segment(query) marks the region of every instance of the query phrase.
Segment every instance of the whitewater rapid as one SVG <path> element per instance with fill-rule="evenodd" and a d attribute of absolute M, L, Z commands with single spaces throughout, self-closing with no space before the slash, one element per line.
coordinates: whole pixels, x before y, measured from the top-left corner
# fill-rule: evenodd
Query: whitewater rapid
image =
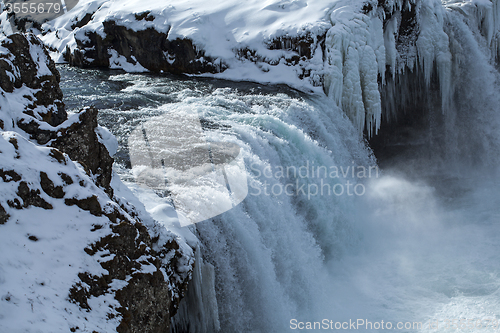
<path fill-rule="evenodd" d="M 191 79 L 82 70 L 60 67 L 63 79 L 61 84 L 69 108 L 95 103 L 101 109 L 100 122 L 117 136 L 120 146 L 116 158 L 116 170 L 160 222 L 171 223 L 173 210 L 154 209 L 168 202 L 136 187 L 127 155 L 127 136 L 141 123 L 180 108 L 195 110 L 204 122 L 204 133 L 210 140 L 236 143 L 240 146 L 246 166 L 249 194 L 243 202 L 231 210 L 212 219 L 187 227 L 197 236 L 203 261 L 214 266 L 216 301 L 221 332 L 294 332 L 292 323 L 328 320 L 341 323 L 361 319 L 372 322 L 422 322 L 424 331 L 437 332 L 428 328 L 433 321 L 460 318 L 475 319 L 496 318 L 500 315 L 499 288 L 500 246 L 498 241 L 500 209 L 497 176 L 479 177 L 466 172 L 447 174 L 445 170 L 432 167 L 408 173 L 405 168 L 386 169 L 371 177 L 359 177 L 350 173 L 339 177 L 282 177 L 276 173 L 281 167 L 326 166 L 368 168 L 377 166 L 374 156 L 347 117 L 324 96 L 305 95 L 289 88 L 203 79 Z M 309 195 L 300 192 L 275 194 L 291 183 L 294 189 L 301 185 L 322 185 L 322 181 L 332 185 L 363 184 L 364 195 Z M 84 75 L 89 83 L 82 87 L 78 78 Z M 363 329 L 358 330 L 380 332 L 384 329 Z"/>

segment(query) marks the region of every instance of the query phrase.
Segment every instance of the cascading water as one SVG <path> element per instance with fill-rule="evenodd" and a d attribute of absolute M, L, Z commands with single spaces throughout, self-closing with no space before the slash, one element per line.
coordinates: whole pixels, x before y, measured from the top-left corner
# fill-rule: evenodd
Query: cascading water
<path fill-rule="evenodd" d="M 377 170 L 375 159 L 358 133 L 366 124 L 365 111 L 378 127 L 377 105 L 356 105 L 356 96 L 347 96 L 351 88 L 329 86 L 330 97 L 302 94 L 288 88 L 202 79 L 186 79 L 78 70 L 61 66 L 66 103 L 70 109 L 97 100 L 101 111 L 101 124 L 111 129 L 120 142 L 117 171 L 141 199 L 154 217 L 167 224 L 173 211 L 168 200 L 134 186 L 127 149 L 128 136 L 139 124 L 174 110 L 196 110 L 208 141 L 229 142 L 240 145 L 246 167 L 249 194 L 242 203 L 226 213 L 188 228 L 197 236 L 206 267 L 199 267 L 198 286 L 215 284 L 216 302 L 205 292 L 203 303 L 219 306 L 212 313 L 201 306 L 191 313 L 199 314 L 189 329 L 202 332 L 219 325 L 221 332 L 285 332 L 293 329 L 293 323 L 332 320 L 333 324 L 360 320 L 372 322 L 372 327 L 360 326 L 357 331 L 394 331 L 397 323 L 422 322 L 422 329 L 404 327 L 401 332 L 438 332 L 446 330 L 446 320 L 473 320 L 475 326 L 457 326 L 455 331 L 476 332 L 478 319 L 482 324 L 481 332 L 493 332 L 492 321 L 486 329 L 487 320 L 500 320 L 500 252 L 499 197 L 497 167 L 499 132 L 498 73 L 490 63 L 489 49 L 494 37 L 486 40 L 456 12 L 446 17 L 452 57 L 449 69 L 455 78 L 453 86 L 449 81 L 450 104 L 443 103 L 443 92 L 431 93 L 431 88 L 443 89 L 443 82 L 426 76 L 432 69 L 412 73 L 421 85 L 409 80 L 410 73 L 396 73 L 382 90 L 382 108 L 404 118 L 403 108 L 416 112 L 426 107 L 422 128 L 410 130 L 406 153 L 383 157 L 384 170 Z M 350 117 L 357 119 L 355 127 L 334 102 L 341 106 L 352 105 Z M 88 86 L 80 87 L 78 76 L 87 76 Z M 410 98 L 425 95 L 433 96 L 418 103 Z M 381 320 L 392 323 L 392 329 L 379 327 Z M 186 317 L 175 321 L 186 330 Z M 331 66 L 335 64 L 335 52 L 332 48 Z M 436 66 L 434 74 L 444 77 Z M 190 316 L 189 308 L 181 316 Z"/>
<path fill-rule="evenodd" d="M 127 134 L 139 123 L 139 119 L 149 118 L 174 108 L 196 109 L 204 123 L 216 124 L 215 129 L 206 128 L 205 135 L 215 141 L 234 142 L 242 147 L 248 172 L 249 192 L 247 199 L 235 208 L 211 220 L 196 224 L 193 229 L 202 244 L 202 252 L 206 260 L 215 266 L 217 298 L 222 331 L 283 331 L 291 318 L 319 319 L 331 312 L 328 303 L 334 306 L 334 290 L 329 290 L 330 278 L 324 261 L 337 259 L 351 247 L 358 237 L 347 217 L 352 210 L 354 191 L 361 193 L 363 188 L 354 188 L 357 174 L 353 175 L 352 170 L 365 169 L 376 177 L 378 171 L 374 160 L 349 121 L 339 109 L 331 109 L 328 98 L 316 96 L 311 99 L 284 88 L 290 95 L 271 92 L 265 87 L 264 94 L 246 89 L 245 93 L 227 88 L 206 88 L 204 93 L 192 87 L 182 90 L 182 83 L 177 83 L 178 91 L 169 92 L 167 86 L 162 87 L 154 83 L 161 82 L 161 78 L 148 79 L 138 75 L 111 75 L 110 84 L 122 88 L 127 81 L 134 84 L 114 94 L 101 93 L 111 101 L 123 94 L 127 104 L 138 98 L 146 101 L 160 91 L 172 99 L 171 103 L 134 110 L 118 111 L 104 108 L 102 112 L 102 123 L 118 134 L 124 146 Z M 323 171 L 318 175 L 319 166 L 328 166 L 327 178 Z M 127 179 L 127 170 L 121 169 L 122 177 Z M 338 167 L 337 173 L 332 174 L 331 166 Z M 318 194 L 323 181 L 324 195 Z M 280 167 L 284 167 L 284 175 L 279 175 Z M 318 188 L 308 188 L 312 184 L 317 184 Z M 286 177 L 287 167 L 291 177 Z M 72 95 L 68 86 L 66 93 Z"/>

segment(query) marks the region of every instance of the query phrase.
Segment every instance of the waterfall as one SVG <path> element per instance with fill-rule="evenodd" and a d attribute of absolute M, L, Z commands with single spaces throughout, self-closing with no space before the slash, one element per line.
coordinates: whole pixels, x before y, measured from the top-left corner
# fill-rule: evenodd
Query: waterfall
<path fill-rule="evenodd" d="M 308 162 L 317 166 L 375 166 L 375 161 L 357 134 L 366 128 L 368 137 L 376 135 L 383 118 L 405 118 L 408 112 L 423 112 L 427 123 L 422 148 L 406 159 L 407 163 L 413 159 L 422 165 L 411 163 L 411 169 L 421 176 L 448 177 L 475 177 L 485 171 L 494 176 L 498 152 L 498 95 L 497 74 L 491 62 L 495 57 L 496 27 L 491 13 L 497 12 L 497 3 L 457 8 L 432 1 L 401 2 L 392 18 L 376 15 L 353 14 L 341 7 L 331 13 L 334 26 L 326 36 L 327 63 L 330 67 L 324 80 L 329 99 L 317 96 L 296 98 L 243 96 L 228 92 L 189 103 L 210 104 L 209 110 L 200 106 L 200 112 L 215 122 L 226 121 L 232 133 L 212 135 L 226 135 L 244 148 L 250 187 L 257 195 L 249 195 L 241 205 L 215 219 L 196 224 L 196 232 L 203 246 L 203 255 L 215 266 L 217 295 L 222 331 L 284 332 L 290 329 L 290 318 L 312 322 L 328 318 L 343 320 L 368 316 L 379 319 L 388 313 L 402 321 L 420 319 L 426 326 L 436 313 L 449 316 L 454 306 L 448 305 L 438 309 L 443 296 L 456 298 L 461 310 L 471 302 L 466 296 L 429 281 L 432 274 L 439 274 L 446 280 L 458 276 L 463 279 L 455 288 L 481 294 L 481 285 L 474 276 L 460 275 L 456 257 L 451 253 L 461 244 L 447 237 L 449 232 L 465 243 L 469 227 L 462 214 L 478 211 L 477 185 L 491 188 L 482 181 L 462 181 L 461 186 L 436 184 L 436 188 L 398 176 L 385 175 L 378 179 L 352 179 L 357 183 L 366 184 L 368 195 L 358 197 L 317 195 L 311 200 L 304 195 L 265 194 L 264 188 L 320 184 L 319 180 L 309 176 L 295 184 L 296 178 L 281 177 L 280 167 L 294 166 L 298 168 Z M 412 43 L 401 45 L 401 18 L 414 10 L 419 32 Z M 496 286 L 484 293 L 485 313 L 474 307 L 475 315 L 487 316 L 499 304 L 490 300 L 496 293 Z M 476 271 L 481 252 L 470 247 L 470 256 L 462 251 L 456 252 L 470 260 L 469 269 Z M 467 203 L 465 210 L 442 206 L 441 196 Z M 434 301 L 415 300 L 423 288 L 433 295 Z M 497 227 L 488 225 L 484 230 L 473 228 L 474 240 L 489 229 L 496 235 Z M 449 257 L 435 256 L 428 249 L 446 252 Z M 495 272 L 491 259 L 486 265 L 485 272 Z M 493 208 L 489 206 L 484 213 L 490 222 Z M 451 268 L 451 273 L 440 268 L 446 261 Z M 487 279 L 489 285 L 498 286 L 498 279 Z M 333 185 L 348 179 L 328 179 Z M 429 261 L 422 261 L 417 255 L 430 256 Z M 341 108 L 355 126 L 346 122 Z"/>
<path fill-rule="evenodd" d="M 195 253 L 195 266 L 189 288 L 185 296 L 181 301 L 176 316 L 172 318 L 171 333 L 182 332 L 195 332 L 206 333 L 215 332 L 220 329 L 217 301 L 215 293 L 215 281 L 214 266 L 204 262 L 201 256 L 199 247 L 197 247 Z"/>
<path fill-rule="evenodd" d="M 344 215 L 353 203 L 357 172 L 371 166 L 375 178 L 375 162 L 348 120 L 339 109 L 329 107 L 328 99 L 317 96 L 311 99 L 305 96 L 242 94 L 229 89 L 217 89 L 212 94 L 201 97 L 190 97 L 167 107 L 196 109 L 203 120 L 218 124 L 222 130 L 207 131 L 206 135 L 212 141 L 237 143 L 242 148 L 250 191 L 244 202 L 216 218 L 198 223 L 192 228 L 202 244 L 200 252 L 207 262 L 215 267 L 217 301 L 222 331 L 284 331 L 291 318 L 320 318 L 325 302 L 333 301 L 325 291 L 329 278 L 324 262 L 338 258 L 356 241 L 356 234 Z M 328 167 L 328 175 L 317 174 L 318 167 Z M 338 196 L 332 192 L 336 184 L 336 194 L 344 187 L 344 194 Z M 338 174 L 331 174 L 333 165 L 339 168 Z M 350 187 L 348 196 L 346 184 L 350 181 Z M 324 190 L 323 196 L 319 190 L 321 185 Z M 302 176 L 295 174 L 301 168 Z M 195 290 L 199 282 L 193 281 Z M 203 331 L 191 328 L 192 332 Z M 362 189 L 356 188 L 359 194 Z"/>
<path fill-rule="evenodd" d="M 214 218 L 184 228 L 197 236 L 197 262 L 189 292 L 174 321 L 177 331 L 202 332 L 220 327 L 221 332 L 290 332 L 292 322 L 322 322 L 325 318 L 337 324 L 358 319 L 372 322 L 421 322 L 422 330 L 406 329 L 410 332 L 432 332 L 430 323 L 448 318 L 492 319 L 500 309 L 498 200 L 499 110 L 498 72 L 493 61 L 498 58 L 498 1 L 400 1 L 387 7 L 355 14 L 339 6 L 329 13 L 333 25 L 325 39 L 325 95 L 300 93 L 285 87 L 226 82 L 110 74 L 102 92 L 91 90 L 91 95 L 102 93 L 102 122 L 116 134 L 121 144 L 117 157 L 122 180 L 133 179 L 127 167 L 127 138 L 140 123 L 164 118 L 173 110 L 189 110 L 198 114 L 207 142 L 227 142 L 238 146 L 245 165 L 249 195 L 234 208 Z M 365 131 L 372 140 L 389 132 L 394 144 L 408 147 L 405 153 L 381 159 L 387 168 L 379 171 L 375 157 L 360 134 Z M 166 207 L 174 211 L 169 200 L 134 189 L 154 218 L 171 227 L 175 218 L 157 213 Z M 134 107 L 117 111 L 111 105 L 119 102 Z M 200 193 L 185 191 L 195 202 Z M 413 116 L 415 123 L 404 124 Z M 365 331 L 382 331 L 374 327 Z"/>

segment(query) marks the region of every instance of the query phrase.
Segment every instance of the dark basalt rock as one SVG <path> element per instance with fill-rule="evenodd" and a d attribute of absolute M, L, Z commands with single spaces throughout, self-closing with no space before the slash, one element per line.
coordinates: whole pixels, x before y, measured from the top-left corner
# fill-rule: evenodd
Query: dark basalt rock
<path fill-rule="evenodd" d="M 139 14 L 135 14 L 135 19 L 139 21 L 145 19 L 143 20 L 150 21 L 154 21 L 155 17 L 149 13 L 151 13 L 150 11 L 146 11 L 144 12 Z"/>
<path fill-rule="evenodd" d="M 311 35 L 306 35 L 301 37 L 296 37 L 284 36 L 274 39 L 268 44 L 269 50 L 282 49 L 296 52 L 299 59 L 311 59 L 313 55 L 314 50 L 313 48 L 314 44 L 314 40 Z"/>
<path fill-rule="evenodd" d="M 22 204 L 17 197 L 13 200 L 8 200 L 7 203 L 11 208 L 20 209 L 26 208 L 30 206 L 39 207 L 45 209 L 53 209 L 53 206 L 47 202 L 40 196 L 41 192 L 39 189 L 31 189 L 25 181 L 21 181 L 18 186 L 18 189 L 16 193 L 22 201 Z"/>
<path fill-rule="evenodd" d="M 0 205 L 0 225 L 5 224 L 7 222 L 10 217 L 10 216 L 3 207 L 4 206 Z"/>
<path fill-rule="evenodd" d="M 87 13 L 82 19 L 76 22 L 76 23 L 71 26 L 72 29 L 79 28 L 80 28 L 89 23 L 93 15 L 93 13 Z"/>
<path fill-rule="evenodd" d="M 56 68 L 47 51 L 40 40 L 32 34 L 21 34 L 17 33 L 11 35 L 4 40 L 0 45 L 10 50 L 9 54 L 0 55 L 0 87 L 6 92 L 12 92 L 16 88 L 20 88 L 24 85 L 29 88 L 34 89 L 42 89 L 35 94 L 35 99 L 27 111 L 32 110 L 40 106 L 48 107 L 48 112 L 42 115 L 44 121 L 53 126 L 57 126 L 67 119 L 64 105 L 62 101 L 63 95 L 59 85 L 60 79 L 60 75 Z M 45 56 L 45 64 L 51 72 L 51 75 L 46 75 L 38 76 L 38 68 L 39 64 L 31 57 L 30 48 L 35 46 L 42 49 Z M 7 72 L 12 73 L 18 72 L 19 76 L 14 76 L 13 82 Z M 40 59 L 37 61 L 43 61 L 44 59 Z"/>
<path fill-rule="evenodd" d="M 112 233 L 85 249 L 86 253 L 92 256 L 101 257 L 99 253 L 106 253 L 105 257 L 112 256 L 112 260 L 101 262 L 101 266 L 109 273 L 102 276 L 97 276 L 86 273 L 79 273 L 80 281 L 71 288 L 69 298 L 84 309 L 91 310 L 87 300 L 91 297 L 97 297 L 110 292 L 110 283 L 116 279 L 123 280 L 128 279 L 127 285 L 116 292 L 116 298 L 122 306 L 114 310 L 120 313 L 122 319 L 116 331 L 120 333 L 169 332 L 170 328 L 170 317 L 176 312 L 171 291 L 161 271 L 162 264 L 159 258 L 161 254 L 152 249 L 153 243 L 146 228 L 141 224 L 133 221 L 116 211 L 108 217 L 113 222 L 115 215 L 120 217 L 111 225 Z M 141 266 L 148 266 L 153 272 L 146 273 L 141 271 Z M 105 215 L 105 211 L 101 211 L 101 215 Z M 170 249 L 176 251 L 175 246 Z"/>
<path fill-rule="evenodd" d="M 83 67 L 110 67 L 110 55 L 107 50 L 115 50 L 118 54 L 123 56 L 132 64 L 138 63 L 151 72 L 167 72 L 176 74 L 189 73 L 218 72 L 220 68 L 214 65 L 210 59 L 205 56 L 203 51 L 197 50 L 190 39 L 177 39 L 172 41 L 168 40 L 168 33 L 159 32 L 152 28 L 139 31 L 133 31 L 117 24 L 113 21 L 105 21 L 103 25 L 106 36 L 104 40 L 98 33 L 90 32 L 85 35 L 89 40 L 82 41 L 76 38 L 77 48 L 71 53 L 68 48 L 65 55 L 67 61 L 72 65 Z M 148 12 L 143 15 L 138 15 L 137 19 L 152 20 Z"/>
<path fill-rule="evenodd" d="M 48 176 L 45 172 L 40 172 L 40 183 L 43 191 L 53 198 L 63 198 L 65 194 L 62 186 L 54 186 L 53 182 Z"/>
<path fill-rule="evenodd" d="M 79 112 L 79 121 L 66 128 L 61 129 L 56 133 L 55 138 L 50 144 L 52 146 L 67 154 L 71 160 L 80 162 L 89 174 L 96 176 L 96 184 L 104 188 L 109 195 L 112 196 L 112 190 L 110 187 L 113 159 L 103 144 L 99 142 L 97 135 L 94 130 L 98 127 L 97 116 L 98 111 L 93 107 L 88 107 Z"/>
<path fill-rule="evenodd" d="M 76 205 L 80 208 L 88 211 L 93 215 L 98 216 L 102 216 L 102 209 L 97 197 L 97 196 L 94 195 L 84 199 L 79 199 L 73 198 L 65 199 L 65 204 L 69 206 Z"/>
<path fill-rule="evenodd" d="M 6 170 L 0 169 L 0 177 L 5 183 L 13 181 L 17 182 L 21 180 L 22 178 L 20 175 L 13 170 Z"/>
<path fill-rule="evenodd" d="M 383 25 L 385 30 L 387 23 L 396 15 L 398 15 L 398 27 L 396 31 L 395 42 L 398 53 L 401 58 L 401 63 L 407 63 L 409 60 L 404 57 L 413 56 L 417 52 L 409 52 L 410 49 L 414 49 L 416 41 L 420 32 L 417 20 L 417 4 L 409 0 L 404 0 L 401 6 L 401 10 L 395 11 L 393 1 L 383 0 L 378 0 L 377 5 L 375 7 L 370 3 L 365 3 L 362 9 L 362 13 L 367 14 L 375 10 L 383 10 Z M 387 69 L 386 77 L 390 77 L 391 69 L 388 64 Z"/>

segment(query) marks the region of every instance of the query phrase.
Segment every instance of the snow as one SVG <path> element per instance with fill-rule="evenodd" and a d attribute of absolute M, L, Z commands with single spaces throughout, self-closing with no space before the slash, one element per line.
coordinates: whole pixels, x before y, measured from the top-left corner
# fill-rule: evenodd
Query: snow
<path fill-rule="evenodd" d="M 47 65 L 48 61 L 47 57 L 42 46 L 43 45 L 39 45 L 31 43 L 30 44 L 30 55 L 37 65 L 37 77 L 41 77 L 47 75 L 52 75 L 52 73 L 48 67 Z"/>
<path fill-rule="evenodd" d="M 66 332 L 73 327 L 78 327 L 85 332 L 100 331 L 108 332 L 115 331 L 120 317 L 116 310 L 121 305 L 112 297 L 115 291 L 125 286 L 126 281 L 114 280 L 108 294 L 90 298 L 89 304 L 93 311 L 86 311 L 68 300 L 69 289 L 79 281 L 78 273 L 87 272 L 93 275 L 109 274 L 99 263 L 113 259 L 106 250 L 91 257 L 84 250 L 87 246 L 112 233 L 109 218 L 94 215 L 75 206 L 67 206 L 62 199 L 51 198 L 41 189 L 40 172 L 45 172 L 55 185 L 64 187 L 65 197 L 81 199 L 96 195 L 104 211 L 120 209 L 86 174 L 82 166 L 66 157 L 64 163 L 60 163 L 50 155 L 52 148 L 38 146 L 17 133 L 10 131 L 0 131 L 0 170 L 13 170 L 22 177 L 30 189 L 39 189 L 41 198 L 51 205 L 52 209 L 44 209 L 32 206 L 21 210 L 9 208 L 8 202 L 16 198 L 22 203 L 22 199 L 17 196 L 18 183 L 7 176 L 5 181 L 0 180 L 0 205 L 6 209 L 10 217 L 6 223 L 0 226 L 0 321 L 0 330 L 8 332 Z M 171 232 L 152 218 L 132 192 L 114 175 L 112 183 L 117 201 L 124 207 L 136 212 L 152 236 L 159 239 L 155 246 L 159 250 L 174 239 L 179 243 L 181 255 L 175 268 L 180 275 L 174 276 L 174 281 L 184 282 L 191 273 L 194 260 L 193 249 L 198 242 L 189 230 L 176 229 L 177 233 Z M 172 284 L 170 277 L 173 273 L 164 271 L 164 275 L 173 292 L 173 299 L 179 296 L 178 286 Z M 144 273 L 152 272 L 156 267 L 144 263 L 140 270 Z M 172 253 L 162 259 L 166 267 L 171 267 Z M 67 184 L 61 177 L 63 173 L 72 178 L 73 184 Z M 169 223 L 178 224 L 176 217 L 172 216 Z M 116 315 L 116 319 L 108 319 L 108 312 Z M 98 128 L 102 138 L 106 132 L 103 128 Z M 18 149 L 11 143 L 15 138 Z M 96 230 L 95 224 L 103 227 Z"/>
<path fill-rule="evenodd" d="M 146 71 L 148 70 L 138 63 L 134 56 L 132 56 L 132 60 L 135 61 L 135 64 L 131 64 L 124 56 L 118 54 L 117 50 L 110 49 L 108 52 L 110 56 L 109 62 L 110 64 L 110 68 L 113 69 L 122 69 L 128 72 L 148 72 Z"/>
<path fill-rule="evenodd" d="M 46 107 L 40 106 L 37 107 L 32 110 L 35 117 L 35 119 L 23 113 L 36 97 L 34 96 L 40 89 L 31 89 L 24 85 L 20 88 L 16 89 L 11 93 L 4 92 L 0 89 L 1 92 L 0 97 L 0 119 L 3 121 L 5 130 L 13 131 L 26 136 L 26 133 L 13 124 L 22 119 L 26 119 L 27 122 L 34 121 L 38 123 L 40 130 L 56 130 L 70 126 L 71 124 L 79 121 L 79 114 L 72 114 L 65 122 L 55 127 L 41 120 L 43 115 L 48 111 Z M 15 72 L 10 75 L 18 77 L 19 75 L 15 66 L 14 68 Z"/>
<path fill-rule="evenodd" d="M 147 227 L 151 237 L 158 237 L 158 241 L 155 245 L 155 250 L 160 250 L 162 246 L 174 239 L 179 244 L 179 252 L 183 255 L 177 260 L 176 267 L 177 272 L 184 273 L 176 279 L 179 281 L 185 280 L 190 273 L 194 262 L 194 253 L 193 249 L 199 244 L 199 241 L 190 228 L 181 228 L 177 214 L 171 204 L 164 198 L 160 198 L 157 194 L 152 191 L 144 191 L 144 189 L 138 187 L 133 183 L 125 183 L 121 181 L 118 175 L 114 172 L 111 184 L 115 196 L 120 203 L 126 207 L 132 207 L 140 216 L 143 224 Z M 167 256 L 162 259 L 165 264 L 169 266 L 171 257 Z M 179 296 L 177 288 L 171 285 L 175 297 Z M 169 275 L 164 271 L 165 276 Z"/>
<path fill-rule="evenodd" d="M 0 15 L 0 40 L 9 35 L 13 33 L 12 28 L 8 19 L 7 12 L 3 11 L 4 5 L 3 7 L 3 2 L 1 2 L 0 5 L 3 12 Z M 5 52 L 0 52 L 3 53 Z"/>
<path fill-rule="evenodd" d="M 127 0 L 108 2 L 100 0 L 85 0 L 79 2 L 77 6 L 66 14 L 47 24 L 44 28 L 51 31 L 60 30 L 72 31 L 71 26 L 76 20 L 84 17 L 86 13 L 94 13 L 90 26 L 84 30 L 93 30 L 103 22 L 112 20 L 133 30 L 142 30 L 152 27 L 157 31 L 167 33 L 170 40 L 189 37 L 195 41 L 196 45 L 205 50 L 210 57 L 228 59 L 234 56 L 233 49 L 248 46 L 265 54 L 268 50 L 263 43 L 263 41 L 286 33 L 290 36 L 299 36 L 306 28 L 310 31 L 315 29 L 320 30 L 324 28 L 326 22 L 322 21 L 329 9 L 336 0 L 322 1 L 269 1 L 265 3 L 256 0 L 242 2 L 231 0 L 221 1 L 216 4 L 200 0 L 182 1 L 166 1 L 160 2 L 152 0 L 141 1 Z M 153 20 L 137 20 L 134 15 L 149 12 Z"/>
<path fill-rule="evenodd" d="M 0 322 L 3 331 L 14 332 L 67 331 L 74 326 L 85 327 L 90 330 L 112 331 L 117 325 L 116 320 L 106 320 L 106 312 L 115 312 L 107 307 L 111 305 L 120 306 L 110 296 L 103 296 L 92 301 L 107 310 L 86 312 L 67 300 L 69 289 L 78 279 L 78 273 L 84 271 L 99 275 L 107 272 L 91 257 L 86 254 L 83 250 L 87 245 L 110 233 L 109 220 L 104 217 L 97 217 L 74 206 L 66 206 L 62 200 L 53 199 L 42 191 L 40 196 L 54 207 L 50 210 L 34 207 L 20 210 L 9 209 L 10 218 L 4 225 L 0 225 L 0 263 L 2 269 L 0 281 Z M 83 196 L 97 193 L 101 202 L 105 204 L 105 194 L 95 186 L 80 168 L 68 159 L 65 164 L 59 163 L 49 155 L 51 149 L 36 146 L 17 133 L 5 131 L 0 134 L 0 150 L 2 154 L 0 161 L 0 169 L 11 170 L 22 176 L 30 188 L 40 188 L 39 172 L 44 171 L 54 182 L 56 186 L 65 185 L 66 193 L 76 192 Z M 4 208 L 8 207 L 7 201 L 16 198 L 17 182 L 1 182 L 0 203 Z M 72 184 L 63 184 L 60 173 L 65 173 L 76 181 Z M 15 149 L 9 140 L 16 139 L 19 149 Z M 96 223 L 104 227 L 95 231 L 90 231 Z M 81 187 L 78 183 L 78 179 L 84 180 L 87 186 Z"/>
<path fill-rule="evenodd" d="M 98 137 L 99 142 L 103 144 L 105 144 L 104 145 L 108 151 L 109 155 L 111 156 L 115 155 L 118 149 L 118 142 L 116 138 L 107 128 L 101 126 L 97 126 L 96 133 Z"/>

